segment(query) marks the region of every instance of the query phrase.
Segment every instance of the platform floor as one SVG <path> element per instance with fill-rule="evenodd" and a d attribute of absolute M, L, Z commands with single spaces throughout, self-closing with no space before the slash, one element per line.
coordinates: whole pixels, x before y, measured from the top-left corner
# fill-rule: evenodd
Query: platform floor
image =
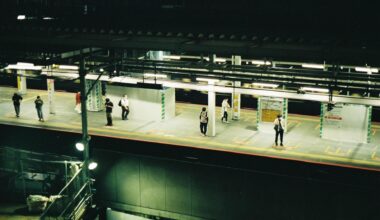
<path fill-rule="evenodd" d="M 380 127 L 377 123 L 372 125 L 371 144 L 360 144 L 338 141 L 323 140 L 319 136 L 319 117 L 289 114 L 288 123 L 288 131 L 284 137 L 285 147 L 274 147 L 274 134 L 260 133 L 256 128 L 256 111 L 251 109 L 241 109 L 241 119 L 237 121 L 232 121 L 228 124 L 216 121 L 217 133 L 215 137 L 203 137 L 199 130 L 199 123 L 198 118 L 201 106 L 193 104 L 176 103 L 176 117 L 172 119 L 158 122 L 153 121 L 135 120 L 122 121 L 120 115 L 113 115 L 114 127 L 105 126 L 106 121 L 105 112 L 89 112 L 88 117 L 90 135 L 101 135 L 122 138 L 171 144 L 186 147 L 200 148 L 285 159 L 369 169 L 380 171 L 380 135 L 378 131 Z M 16 118 L 11 100 L 12 94 L 16 92 L 16 88 L 0 87 L 0 123 L 75 132 L 81 132 L 81 123 L 80 114 L 74 111 L 75 94 L 66 92 L 55 92 L 56 114 L 48 114 L 49 109 L 46 91 L 36 90 L 28 90 L 21 105 L 21 118 Z M 45 103 L 43 109 L 45 117 L 45 122 L 39 122 L 34 105 L 34 100 L 37 95 L 41 96 Z M 220 108 L 217 108 L 217 116 L 220 116 Z M 115 109 L 119 107 L 115 104 Z"/>

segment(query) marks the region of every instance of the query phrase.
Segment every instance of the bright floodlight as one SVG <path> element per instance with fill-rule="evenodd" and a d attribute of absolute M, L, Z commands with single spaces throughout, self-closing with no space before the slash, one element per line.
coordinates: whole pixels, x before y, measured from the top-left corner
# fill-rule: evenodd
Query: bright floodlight
<path fill-rule="evenodd" d="M 253 86 L 261 87 L 276 88 L 280 85 L 277 84 L 265 83 L 252 83 Z"/>
<path fill-rule="evenodd" d="M 302 64 L 302 67 L 305 68 L 319 69 L 323 69 L 326 67 L 322 64 Z"/>
<path fill-rule="evenodd" d="M 355 67 L 355 71 L 360 72 L 365 72 L 369 74 L 376 73 L 378 73 L 378 69 L 377 68 L 363 67 Z"/>
<path fill-rule="evenodd" d="M 18 15 L 17 18 L 17 20 L 25 20 L 26 18 L 26 16 L 24 15 Z"/>
<path fill-rule="evenodd" d="M 79 151 L 83 151 L 84 149 L 85 148 L 83 143 L 79 142 L 77 144 L 76 142 L 76 146 L 75 144 L 77 150 Z"/>
<path fill-rule="evenodd" d="M 91 170 L 97 169 L 95 168 L 99 165 L 95 162 L 90 162 L 88 166 L 88 169 Z"/>
<path fill-rule="evenodd" d="M 306 87 L 301 87 L 300 91 L 301 90 L 304 91 L 319 92 L 324 93 L 328 93 L 329 91 L 328 89 L 322 88 Z"/>

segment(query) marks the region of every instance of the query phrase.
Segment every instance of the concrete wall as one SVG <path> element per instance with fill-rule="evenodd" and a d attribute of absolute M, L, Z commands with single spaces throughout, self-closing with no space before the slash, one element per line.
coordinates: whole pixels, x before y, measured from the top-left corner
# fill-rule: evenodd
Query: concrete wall
<path fill-rule="evenodd" d="M 379 202 L 375 197 L 367 196 L 375 192 L 352 188 L 350 184 L 333 184 L 329 181 L 320 181 L 310 178 L 291 175 L 278 175 L 268 172 L 259 172 L 208 165 L 200 163 L 141 156 L 95 149 L 93 157 L 100 163 L 95 173 L 98 204 L 117 210 L 140 213 L 152 216 L 159 216 L 171 219 L 258 219 L 268 220 L 270 219 L 315 220 L 323 219 L 328 220 L 342 219 L 347 220 L 366 219 L 370 220 L 378 219 L 380 213 L 376 212 Z M 311 170 L 309 166 L 298 164 L 299 170 L 303 169 L 306 176 Z M 293 168 L 285 166 L 284 170 Z"/>
<path fill-rule="evenodd" d="M 106 97 L 111 99 L 114 105 L 114 117 L 121 117 L 121 109 L 118 105 L 119 101 L 124 94 L 127 94 L 129 100 L 130 112 L 128 117 L 129 119 L 151 121 L 158 121 L 164 119 L 169 119 L 175 116 L 175 93 L 174 88 L 164 89 L 165 90 L 148 89 L 128 87 L 109 85 L 107 85 L 107 92 Z"/>

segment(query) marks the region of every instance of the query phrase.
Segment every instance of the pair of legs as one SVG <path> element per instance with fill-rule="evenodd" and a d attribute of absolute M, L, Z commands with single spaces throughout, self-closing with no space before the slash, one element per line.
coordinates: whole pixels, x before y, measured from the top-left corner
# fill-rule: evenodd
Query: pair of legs
<path fill-rule="evenodd" d="M 200 126 L 200 130 L 202 134 L 206 136 L 207 130 L 207 123 L 202 123 L 201 121 Z"/>
<path fill-rule="evenodd" d="M 36 108 L 38 117 L 39 119 L 39 121 L 43 121 L 44 119 L 43 120 L 43 115 L 42 108 Z"/>
<path fill-rule="evenodd" d="M 112 122 L 112 113 L 108 113 L 107 111 L 106 116 L 107 120 L 107 124 L 105 125 L 109 126 L 112 126 L 113 125 Z"/>
<path fill-rule="evenodd" d="M 14 104 L 15 111 L 16 115 L 16 117 L 19 117 L 20 111 L 20 104 Z"/>
<path fill-rule="evenodd" d="M 275 143 L 277 147 L 278 143 L 278 136 L 280 136 L 280 145 L 283 146 L 283 136 L 284 130 L 276 130 L 275 139 Z"/>
<path fill-rule="evenodd" d="M 223 116 L 221 119 L 223 123 L 224 119 L 227 123 L 228 119 L 228 115 L 227 111 L 224 111 Z"/>
<path fill-rule="evenodd" d="M 129 109 L 124 107 L 122 107 L 122 120 L 128 120 L 128 118 L 127 118 L 129 113 Z"/>

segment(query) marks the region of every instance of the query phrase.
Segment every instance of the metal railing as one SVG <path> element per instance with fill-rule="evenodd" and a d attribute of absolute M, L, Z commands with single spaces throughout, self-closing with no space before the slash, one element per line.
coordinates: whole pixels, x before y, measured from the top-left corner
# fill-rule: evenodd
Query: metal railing
<path fill-rule="evenodd" d="M 51 203 L 40 217 L 41 220 L 56 219 L 79 219 L 83 214 L 87 205 L 91 203 L 92 198 L 91 185 L 91 180 L 87 177 L 84 169 L 82 169 L 77 172 L 64 188 L 60 192 L 57 199 Z"/>

